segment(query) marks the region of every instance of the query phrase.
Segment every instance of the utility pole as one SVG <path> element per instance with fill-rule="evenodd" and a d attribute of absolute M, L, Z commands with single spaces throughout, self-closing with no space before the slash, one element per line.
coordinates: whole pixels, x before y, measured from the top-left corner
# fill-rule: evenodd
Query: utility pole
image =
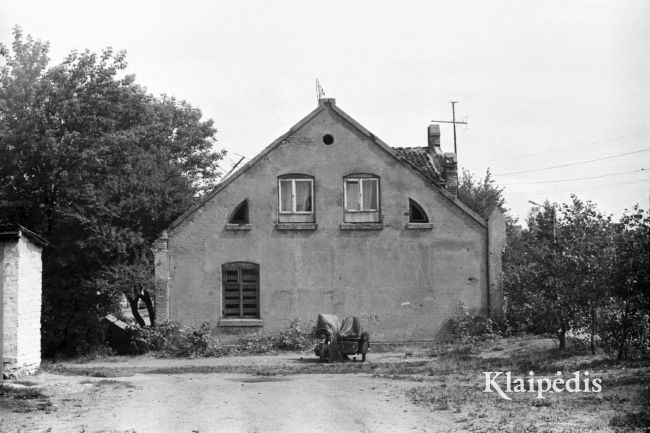
<path fill-rule="evenodd" d="M 437 123 L 449 123 L 453 124 L 454 149 L 454 153 L 458 156 L 457 149 L 456 125 L 457 124 L 462 124 L 467 125 L 467 122 L 463 121 L 456 121 L 455 116 L 455 104 L 459 102 L 460 101 L 449 101 L 452 105 L 452 121 L 436 120 L 432 120 L 432 122 Z"/>
<path fill-rule="evenodd" d="M 454 147 L 454 152 L 457 156 L 457 149 L 456 130 L 455 109 L 455 104 L 459 102 L 457 101 L 450 101 L 450 102 L 452 106 L 452 121 L 453 127 Z"/>

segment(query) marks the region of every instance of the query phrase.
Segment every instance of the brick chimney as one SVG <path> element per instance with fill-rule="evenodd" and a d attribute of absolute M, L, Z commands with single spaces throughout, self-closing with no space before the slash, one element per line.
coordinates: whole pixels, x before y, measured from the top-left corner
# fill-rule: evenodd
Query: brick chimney
<path fill-rule="evenodd" d="M 428 151 L 435 168 L 441 175 L 442 179 L 445 183 L 447 190 L 454 195 L 457 195 L 458 190 L 457 167 L 457 159 L 455 153 L 443 153 L 441 149 L 440 136 L 440 126 L 437 124 L 429 124 L 427 133 L 428 143 Z"/>
<path fill-rule="evenodd" d="M 440 135 L 440 128 L 438 124 L 430 124 L 428 127 L 428 149 L 429 153 L 433 158 L 437 154 L 441 154 Z"/>
<path fill-rule="evenodd" d="M 444 172 L 444 176 L 446 184 L 446 189 L 455 196 L 458 194 L 457 162 L 457 158 L 455 153 L 451 152 L 446 152 L 443 156 Z"/>

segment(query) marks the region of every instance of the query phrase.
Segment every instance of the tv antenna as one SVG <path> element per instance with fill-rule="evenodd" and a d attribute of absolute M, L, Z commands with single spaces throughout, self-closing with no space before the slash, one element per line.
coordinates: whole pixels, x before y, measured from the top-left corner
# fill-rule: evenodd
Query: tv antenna
<path fill-rule="evenodd" d="M 459 124 L 467 125 L 467 121 L 456 121 L 455 114 L 455 105 L 460 101 L 450 101 L 450 102 L 452 106 L 452 121 L 438 120 L 432 120 L 432 122 L 441 123 L 449 123 L 453 124 L 454 149 L 454 152 L 457 156 L 457 146 L 456 129 L 456 125 Z"/>
<path fill-rule="evenodd" d="M 325 95 L 324 89 L 318 79 L 315 80 L 316 86 L 317 102 L 319 102 Z"/>

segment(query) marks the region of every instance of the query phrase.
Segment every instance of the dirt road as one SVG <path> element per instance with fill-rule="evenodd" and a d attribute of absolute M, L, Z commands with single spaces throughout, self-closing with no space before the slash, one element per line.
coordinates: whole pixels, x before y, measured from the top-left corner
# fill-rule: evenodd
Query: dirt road
<path fill-rule="evenodd" d="M 41 410 L 22 414 L 0 408 L 0 431 L 9 433 L 18 432 L 158 432 L 182 433 L 237 432 L 424 432 L 447 431 L 454 426 L 450 415 L 431 412 L 410 403 L 405 393 L 415 383 L 389 379 L 375 378 L 368 374 L 317 374 L 267 375 L 210 373 L 204 374 L 161 374 L 137 373 L 129 377 L 104 378 L 60 375 L 44 373 L 33 379 L 56 407 L 48 414 Z M 240 362 L 264 365 L 290 362 L 294 358 L 262 357 L 228 358 L 198 361 L 199 365 Z M 107 365 L 123 367 L 148 365 L 146 359 L 140 358 L 124 362 L 84 364 L 85 368 Z M 179 360 L 150 360 L 154 364 L 180 367 L 197 361 Z"/>

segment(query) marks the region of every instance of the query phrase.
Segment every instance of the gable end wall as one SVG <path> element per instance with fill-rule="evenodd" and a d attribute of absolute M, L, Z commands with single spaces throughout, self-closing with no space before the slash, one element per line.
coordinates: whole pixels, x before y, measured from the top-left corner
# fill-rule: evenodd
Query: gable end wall
<path fill-rule="evenodd" d="M 221 311 L 221 264 L 233 261 L 250 261 L 260 265 L 261 316 L 266 331 L 287 327 L 293 317 L 314 320 L 319 312 L 359 316 L 376 341 L 412 341 L 437 339 L 444 320 L 456 314 L 460 303 L 469 309 L 486 311 L 487 305 L 487 229 L 461 209 L 435 187 L 328 108 L 289 135 L 271 151 L 172 230 L 169 234 L 168 304 L 170 319 L 196 323 L 209 321 L 215 334 L 232 333 L 232 329 L 219 326 Z M 274 227 L 277 220 L 277 176 L 287 173 L 303 173 L 314 176 L 316 230 L 279 231 Z M 343 177 L 355 173 L 369 173 L 380 177 L 383 230 L 340 230 L 343 219 Z M 227 217 L 243 199 L 249 199 L 251 231 L 226 231 Z M 429 230 L 406 230 L 409 197 L 416 200 L 426 211 L 434 227 Z M 335 136 L 335 143 L 328 147 L 321 142 L 326 132 Z"/>

